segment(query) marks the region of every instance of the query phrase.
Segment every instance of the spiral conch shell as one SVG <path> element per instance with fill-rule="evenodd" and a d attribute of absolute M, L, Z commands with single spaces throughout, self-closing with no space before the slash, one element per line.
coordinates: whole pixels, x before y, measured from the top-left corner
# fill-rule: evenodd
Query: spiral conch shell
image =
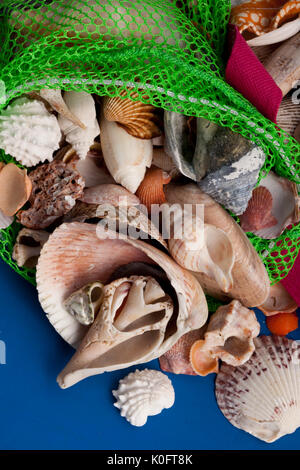
<path fill-rule="evenodd" d="M 146 424 L 148 416 L 153 416 L 159 414 L 165 408 L 171 408 L 175 400 L 175 394 L 174 389 L 170 380 L 167 376 L 160 371 L 147 369 L 143 370 L 137 370 L 131 373 L 121 380 L 120 380 L 118 389 L 111 391 L 117 400 L 114 406 L 121 410 L 121 416 L 125 417 L 128 422 L 135 426 L 142 426 Z"/>
<path fill-rule="evenodd" d="M 171 204 L 190 205 L 192 200 L 194 206 L 200 205 L 204 206 L 204 223 L 212 225 L 226 233 L 230 239 L 234 254 L 234 262 L 231 273 L 232 277 L 232 287 L 224 296 L 224 292 L 219 286 L 215 279 L 204 273 L 193 272 L 195 276 L 199 281 L 206 292 L 218 298 L 230 297 L 238 300 L 246 306 L 251 307 L 261 305 L 266 299 L 269 293 L 270 283 L 267 272 L 263 264 L 254 248 L 240 227 L 228 213 L 208 195 L 203 192 L 194 184 L 182 185 L 170 184 L 165 187 L 167 202 Z"/>
<path fill-rule="evenodd" d="M 144 178 L 147 166 L 150 169 L 153 153 L 153 145 L 151 140 L 145 140 L 136 138 L 129 134 L 115 122 L 109 122 L 103 115 L 100 122 L 101 136 L 101 143 L 105 162 L 109 171 L 117 183 L 119 183 L 134 194 Z"/>
<path fill-rule="evenodd" d="M 32 167 L 45 160 L 52 161 L 54 152 L 59 148 L 59 144 L 61 137 L 61 132 L 56 117 L 48 112 L 42 102 L 35 100 L 32 101 L 27 98 L 20 98 L 13 101 L 6 109 L 1 111 L 0 118 L 0 148 L 4 149 L 6 153 L 10 155 L 27 167 Z"/>
<path fill-rule="evenodd" d="M 64 116 L 60 115 L 58 117 L 58 121 L 61 129 L 66 137 L 66 141 L 72 145 L 72 147 L 76 152 L 80 159 L 85 159 L 88 152 L 95 139 L 100 133 L 98 122 L 96 118 L 96 113 L 95 104 L 92 96 L 84 91 L 80 92 L 70 91 L 64 93 L 64 100 L 69 110 L 86 126 L 85 130 L 76 125 Z"/>

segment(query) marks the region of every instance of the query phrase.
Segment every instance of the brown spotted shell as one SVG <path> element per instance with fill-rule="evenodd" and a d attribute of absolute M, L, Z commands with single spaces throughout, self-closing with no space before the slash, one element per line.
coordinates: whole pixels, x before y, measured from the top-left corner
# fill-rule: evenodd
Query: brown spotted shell
<path fill-rule="evenodd" d="M 103 109 L 104 117 L 109 121 L 115 121 L 131 135 L 137 138 L 144 139 L 151 139 L 162 134 L 158 126 L 158 118 L 156 112 L 155 107 L 150 104 L 146 104 L 136 100 L 139 96 L 136 92 L 132 92 L 129 96 L 133 99 L 124 98 L 128 93 L 124 91 L 120 93 L 120 97 L 105 97 L 103 101 Z"/>
<path fill-rule="evenodd" d="M 223 363 L 216 380 L 216 396 L 219 407 L 226 418 L 235 426 L 266 442 L 273 442 L 283 436 L 294 432 L 300 425 L 300 343 L 280 336 L 262 336 L 254 339 L 255 351 L 247 363 L 237 368 Z"/>

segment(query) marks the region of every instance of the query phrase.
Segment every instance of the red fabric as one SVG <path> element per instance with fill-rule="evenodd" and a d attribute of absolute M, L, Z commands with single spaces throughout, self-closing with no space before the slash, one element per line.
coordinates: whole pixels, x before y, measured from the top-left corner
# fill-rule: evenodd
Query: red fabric
<path fill-rule="evenodd" d="M 229 84 L 243 95 L 249 101 L 266 117 L 276 123 L 276 118 L 279 107 L 282 100 L 282 92 L 256 56 L 240 33 L 237 26 L 229 25 L 228 38 L 228 46 L 231 50 L 229 59 L 226 68 L 226 80 Z"/>
<path fill-rule="evenodd" d="M 228 38 L 228 48 L 230 54 L 226 69 L 226 81 L 246 98 L 267 118 L 276 123 L 276 119 L 279 107 L 282 100 L 282 92 L 248 45 L 240 33 L 237 27 L 233 25 L 229 25 Z M 282 280 L 282 284 L 300 307 L 300 252 L 294 265 L 286 278 Z"/>

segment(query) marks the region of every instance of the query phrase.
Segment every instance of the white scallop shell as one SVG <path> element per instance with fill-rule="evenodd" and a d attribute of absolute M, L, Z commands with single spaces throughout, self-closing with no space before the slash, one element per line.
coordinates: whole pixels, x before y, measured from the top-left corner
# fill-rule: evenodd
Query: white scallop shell
<path fill-rule="evenodd" d="M 95 139 L 100 133 L 98 122 L 96 118 L 96 113 L 95 104 L 92 96 L 84 91 L 80 92 L 70 91 L 64 93 L 64 100 L 68 108 L 86 127 L 84 130 L 62 115 L 58 115 L 58 121 L 61 129 L 66 137 L 66 141 L 72 145 L 72 147 L 76 152 L 80 159 L 84 159 Z"/>
<path fill-rule="evenodd" d="M 170 380 L 167 376 L 159 371 L 146 369 L 141 371 L 137 370 L 128 375 L 120 381 L 118 390 L 111 391 L 117 400 L 114 406 L 121 410 L 121 416 L 125 417 L 130 424 L 137 426 L 143 426 L 147 421 L 148 416 L 153 416 L 158 414 L 165 408 L 169 408 L 173 406 L 175 399 L 175 394 L 174 389 Z"/>
<path fill-rule="evenodd" d="M 13 157 L 24 165 L 30 167 L 46 160 L 52 161 L 54 151 L 58 149 L 61 136 L 60 129 L 56 117 L 48 112 L 44 104 L 37 100 L 30 100 L 27 98 L 19 98 L 0 113 L 0 146 L 5 152 Z"/>
<path fill-rule="evenodd" d="M 247 363 L 235 368 L 224 363 L 216 379 L 216 398 L 221 411 L 234 426 L 245 431 L 266 442 L 273 442 L 283 436 L 294 432 L 300 425 L 300 342 L 277 336 L 263 336 L 254 339 L 255 351 Z"/>

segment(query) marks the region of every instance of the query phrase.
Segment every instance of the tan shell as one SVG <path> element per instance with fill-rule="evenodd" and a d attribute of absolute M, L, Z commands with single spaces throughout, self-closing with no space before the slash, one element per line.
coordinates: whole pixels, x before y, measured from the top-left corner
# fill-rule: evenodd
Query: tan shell
<path fill-rule="evenodd" d="M 32 188 L 32 184 L 30 179 L 27 175 L 27 170 L 23 170 L 14 164 L 10 163 L 0 167 L 0 209 L 5 216 L 13 216 L 28 200 L 30 196 Z"/>
<path fill-rule="evenodd" d="M 293 136 L 295 132 L 297 126 L 300 122 L 300 103 L 294 103 L 291 97 L 287 96 L 282 100 L 277 116 L 277 122 L 278 126 L 286 132 Z"/>
<path fill-rule="evenodd" d="M 235 260 L 232 271 L 233 286 L 226 295 L 219 287 L 216 281 L 205 274 L 199 273 L 193 273 L 206 292 L 211 295 L 216 296 L 223 299 L 227 296 L 238 300 L 246 306 L 249 307 L 260 305 L 266 300 L 269 292 L 270 284 L 267 272 L 263 264 L 254 248 L 240 227 L 226 211 L 210 197 L 201 191 L 199 187 L 195 184 L 181 185 L 169 184 L 165 189 L 167 201 L 172 204 L 177 203 L 182 205 L 191 203 L 204 205 L 204 222 L 212 225 L 224 231 L 228 236 L 234 249 Z"/>
<path fill-rule="evenodd" d="M 194 371 L 201 376 L 218 370 L 218 359 L 220 359 L 228 364 L 235 366 L 245 363 L 251 356 L 255 349 L 253 339 L 258 336 L 260 330 L 260 326 L 256 318 L 254 311 L 246 308 L 237 300 L 233 300 L 229 305 L 221 306 L 217 310 L 210 318 L 207 329 L 204 336 L 204 340 L 199 340 L 195 342 L 191 348 L 190 355 L 190 360 Z"/>
<path fill-rule="evenodd" d="M 19 231 L 13 250 L 12 258 L 16 261 L 17 265 L 21 267 L 26 267 L 30 269 L 34 268 L 36 265 L 42 248 L 48 239 L 50 235 L 47 231 L 35 230 L 24 228 Z"/>
<path fill-rule="evenodd" d="M 264 64 L 266 69 L 272 77 L 281 90 L 284 96 L 292 89 L 295 83 L 300 77 L 300 32 L 277 48 L 275 51 Z"/>
<path fill-rule="evenodd" d="M 129 206 L 134 205 L 138 205 L 140 202 L 137 196 L 134 195 L 121 186 L 114 184 L 102 184 L 85 189 L 82 197 L 78 198 L 83 202 L 90 204 L 110 204 L 114 206 L 128 205 Z"/>
<path fill-rule="evenodd" d="M 270 291 L 268 296 L 266 300 L 263 304 L 258 307 L 266 316 L 271 316 L 283 312 L 288 313 L 293 312 L 299 308 L 297 304 L 287 291 L 281 282 L 279 282 L 270 287 Z"/>
<path fill-rule="evenodd" d="M 114 121 L 131 135 L 137 138 L 144 139 L 151 139 L 160 135 L 161 132 L 157 124 L 158 119 L 155 113 L 155 107 L 150 104 L 146 104 L 135 100 L 140 96 L 135 91 L 130 94 L 131 99 L 123 97 L 128 95 L 126 91 L 122 91 L 120 94 L 121 97 L 105 97 L 103 101 L 103 109 L 104 117 L 109 121 Z"/>

